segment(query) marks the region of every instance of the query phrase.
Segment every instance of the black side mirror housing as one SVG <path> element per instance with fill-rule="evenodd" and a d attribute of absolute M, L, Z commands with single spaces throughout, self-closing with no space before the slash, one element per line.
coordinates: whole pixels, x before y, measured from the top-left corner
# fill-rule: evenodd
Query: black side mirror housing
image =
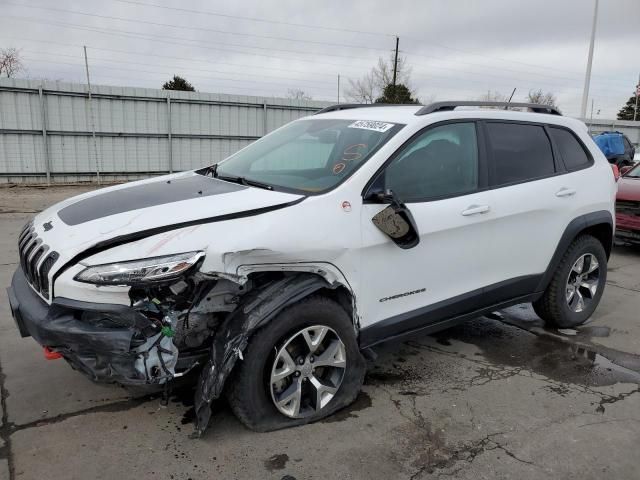
<path fill-rule="evenodd" d="M 419 244 L 420 239 L 416 223 L 410 211 L 406 205 L 399 200 L 390 189 L 385 192 L 375 194 L 378 200 L 382 203 L 390 202 L 390 205 L 379 212 L 372 218 L 372 222 L 395 243 L 399 247 L 403 249 L 411 249 Z"/>

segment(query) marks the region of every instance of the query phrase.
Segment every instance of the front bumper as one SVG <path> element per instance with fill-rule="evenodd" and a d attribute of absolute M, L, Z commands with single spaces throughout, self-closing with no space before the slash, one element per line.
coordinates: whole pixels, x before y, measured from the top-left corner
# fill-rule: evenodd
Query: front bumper
<path fill-rule="evenodd" d="M 134 362 L 139 355 L 131 349 L 145 340 L 136 338 L 136 329 L 124 327 L 116 328 L 97 326 L 82 320 L 82 313 L 87 312 L 103 313 L 110 316 L 117 316 L 131 322 L 149 323 L 147 319 L 140 313 L 127 306 L 82 302 L 61 298 L 56 298 L 50 306 L 44 302 L 30 287 L 20 267 L 13 275 L 11 286 L 7 289 L 11 311 L 22 337 L 31 336 L 40 344 L 62 354 L 69 363 L 95 381 L 129 384 L 138 384 L 147 383 L 147 379 L 135 367 Z"/>

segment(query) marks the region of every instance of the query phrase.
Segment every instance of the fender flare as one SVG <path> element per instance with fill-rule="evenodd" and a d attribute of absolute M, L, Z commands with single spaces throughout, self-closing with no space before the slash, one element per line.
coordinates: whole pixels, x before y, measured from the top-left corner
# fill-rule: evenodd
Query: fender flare
<path fill-rule="evenodd" d="M 586 214 L 578 217 L 571 221 L 563 233 L 550 262 L 540 281 L 536 290 L 538 292 L 544 292 L 549 284 L 556 270 L 569 246 L 576 237 L 582 232 L 590 227 L 601 225 L 609 225 L 612 231 L 610 242 L 613 242 L 614 224 L 612 216 L 609 211 L 603 210 Z M 612 244 L 604 245 L 606 251 L 610 252 Z"/>
<path fill-rule="evenodd" d="M 248 293 L 245 300 L 227 318 L 217 330 L 211 349 L 211 355 L 200 376 L 195 394 L 196 428 L 193 436 L 200 437 L 207 428 L 211 415 L 211 403 L 221 395 L 226 380 L 245 349 L 252 334 L 259 328 L 265 325 L 286 307 L 324 288 L 335 288 L 339 285 L 331 285 L 319 275 L 307 273 L 295 273 L 269 283 L 256 291 Z"/>

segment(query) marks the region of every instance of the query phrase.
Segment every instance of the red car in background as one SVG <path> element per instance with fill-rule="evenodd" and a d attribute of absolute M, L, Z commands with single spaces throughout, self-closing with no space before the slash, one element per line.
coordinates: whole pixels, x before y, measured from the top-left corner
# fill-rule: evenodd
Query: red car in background
<path fill-rule="evenodd" d="M 619 179 L 618 184 L 618 191 L 616 203 L 616 236 L 622 240 L 633 243 L 640 244 L 640 163 L 632 167 L 624 167 L 620 170 L 622 175 Z"/>

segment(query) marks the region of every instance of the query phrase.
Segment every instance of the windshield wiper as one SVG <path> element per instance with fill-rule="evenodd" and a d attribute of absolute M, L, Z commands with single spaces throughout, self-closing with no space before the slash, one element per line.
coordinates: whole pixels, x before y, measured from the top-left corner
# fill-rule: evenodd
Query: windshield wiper
<path fill-rule="evenodd" d="M 222 180 L 241 184 L 247 186 L 252 186 L 268 190 L 273 190 L 273 186 L 265 183 L 250 179 L 240 176 L 227 176 L 221 175 L 214 171 L 215 178 Z"/>

